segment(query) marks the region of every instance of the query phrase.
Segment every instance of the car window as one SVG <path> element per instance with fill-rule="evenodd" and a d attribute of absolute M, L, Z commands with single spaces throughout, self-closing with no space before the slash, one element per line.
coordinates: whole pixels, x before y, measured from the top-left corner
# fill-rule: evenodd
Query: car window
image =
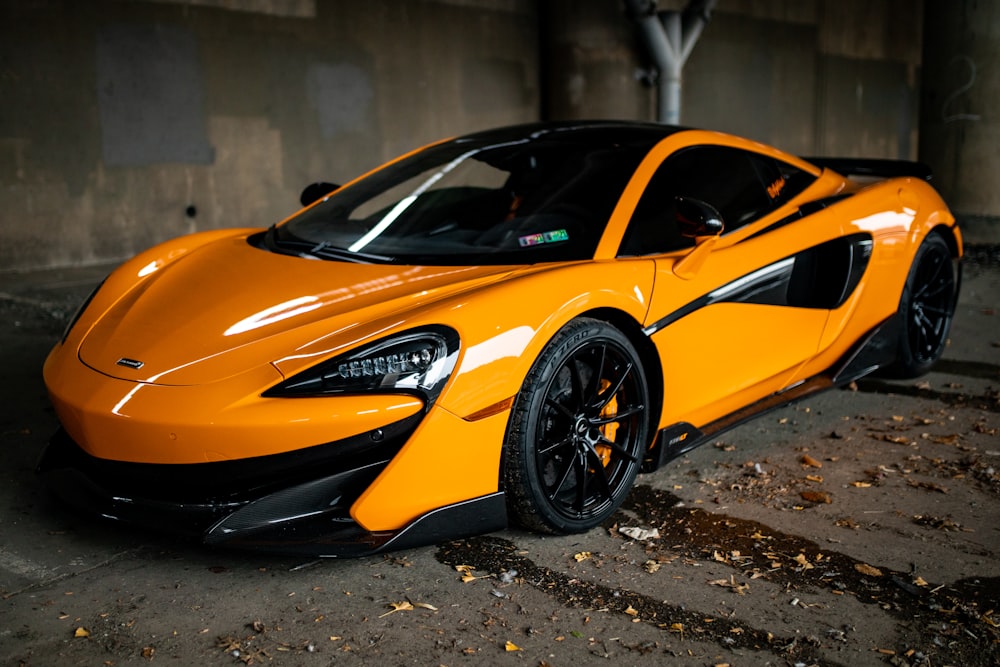
<path fill-rule="evenodd" d="M 681 236 L 675 220 L 674 197 L 681 196 L 702 200 L 717 208 L 725 223 L 725 233 L 729 233 L 757 219 L 780 206 L 811 183 L 815 177 L 793 166 L 762 155 L 727 146 L 697 146 L 684 149 L 668 157 L 655 172 L 634 211 L 621 246 L 620 255 L 633 256 L 666 252 L 692 246 L 694 240 Z"/>
<path fill-rule="evenodd" d="M 534 136 L 514 141 L 452 141 L 420 151 L 328 196 L 274 230 L 274 247 L 320 256 L 386 262 L 442 265 L 489 264 L 514 264 L 587 259 L 592 257 L 611 213 L 633 171 L 650 148 L 663 134 L 632 137 L 613 132 L 569 133 Z"/>

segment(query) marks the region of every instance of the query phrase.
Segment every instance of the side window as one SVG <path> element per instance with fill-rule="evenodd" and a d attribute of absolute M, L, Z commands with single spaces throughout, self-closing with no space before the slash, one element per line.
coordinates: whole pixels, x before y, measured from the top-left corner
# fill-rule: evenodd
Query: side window
<path fill-rule="evenodd" d="M 775 164 L 781 179 L 780 187 L 770 187 L 769 194 L 773 200 L 775 207 L 782 205 L 803 191 L 815 181 L 815 176 L 779 160 L 774 160 Z M 773 189 L 777 191 L 772 194 Z"/>
<path fill-rule="evenodd" d="M 768 157 L 726 146 L 697 146 L 682 150 L 668 157 L 654 174 L 635 209 L 620 250 L 620 255 L 631 256 L 661 253 L 692 246 L 694 241 L 681 236 L 676 224 L 673 200 L 678 195 L 699 199 L 713 205 L 722 215 L 728 233 L 759 218 L 782 204 L 807 186 L 813 177 L 807 173 Z"/>

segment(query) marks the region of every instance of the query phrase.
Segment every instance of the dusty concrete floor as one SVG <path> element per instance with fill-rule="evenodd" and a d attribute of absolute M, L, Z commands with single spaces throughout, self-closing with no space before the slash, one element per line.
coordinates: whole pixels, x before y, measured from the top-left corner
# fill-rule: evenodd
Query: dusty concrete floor
<path fill-rule="evenodd" d="M 994 665 L 1000 663 L 1000 539 L 995 513 L 1000 494 L 1000 267 L 996 249 L 979 249 L 970 259 L 950 349 L 936 371 L 914 383 L 863 382 L 853 389 L 834 391 L 739 427 L 653 475 L 643 476 L 623 510 L 604 528 L 573 537 L 544 537 L 513 529 L 481 538 L 356 560 L 311 562 L 271 556 L 215 551 L 77 517 L 49 500 L 32 475 L 35 460 L 56 424 L 40 380 L 40 364 L 74 306 L 104 274 L 104 268 L 0 277 L 0 349 L 4 378 L 0 394 L 0 665 L 250 664 L 519 665 L 623 664 L 634 665 Z M 637 541 L 622 535 L 621 527 L 657 528 L 661 537 Z"/>

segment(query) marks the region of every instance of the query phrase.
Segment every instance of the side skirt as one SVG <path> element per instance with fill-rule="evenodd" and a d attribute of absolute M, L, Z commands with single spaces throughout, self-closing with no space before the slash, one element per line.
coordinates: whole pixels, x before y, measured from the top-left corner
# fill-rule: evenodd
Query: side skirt
<path fill-rule="evenodd" d="M 892 364 L 896 358 L 896 342 L 898 338 L 898 315 L 895 314 L 873 329 L 828 370 L 774 394 L 768 396 L 699 428 L 687 422 L 680 422 L 661 429 L 643 461 L 642 472 L 646 473 L 655 471 L 668 462 L 685 454 L 700 445 L 726 431 L 774 410 L 779 409 L 808 397 L 832 388 L 845 385 Z"/>

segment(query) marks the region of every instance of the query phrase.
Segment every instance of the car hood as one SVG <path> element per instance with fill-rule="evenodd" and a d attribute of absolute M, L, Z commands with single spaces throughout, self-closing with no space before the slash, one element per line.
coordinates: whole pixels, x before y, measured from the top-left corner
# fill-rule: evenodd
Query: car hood
<path fill-rule="evenodd" d="M 168 385 L 193 385 L 217 381 L 286 356 L 322 337 L 334 341 L 336 334 L 396 313 L 403 313 L 456 292 L 498 279 L 511 272 L 511 267 L 432 267 L 362 264 L 307 259 L 271 253 L 250 246 L 244 235 L 207 244 L 145 277 L 101 315 L 86 334 L 79 349 L 80 360 L 97 371 L 121 379 Z"/>

